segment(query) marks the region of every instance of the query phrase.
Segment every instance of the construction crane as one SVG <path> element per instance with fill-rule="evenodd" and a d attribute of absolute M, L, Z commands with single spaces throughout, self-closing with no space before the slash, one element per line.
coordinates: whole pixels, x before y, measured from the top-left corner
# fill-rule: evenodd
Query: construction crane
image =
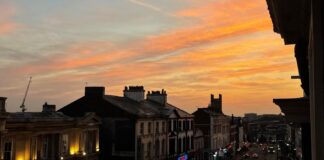
<path fill-rule="evenodd" d="M 29 79 L 29 80 L 25 94 L 21 105 L 20 107 L 22 110 L 22 112 L 25 112 L 26 110 L 25 103 L 26 99 L 29 89 L 32 78 L 31 76 Z"/>

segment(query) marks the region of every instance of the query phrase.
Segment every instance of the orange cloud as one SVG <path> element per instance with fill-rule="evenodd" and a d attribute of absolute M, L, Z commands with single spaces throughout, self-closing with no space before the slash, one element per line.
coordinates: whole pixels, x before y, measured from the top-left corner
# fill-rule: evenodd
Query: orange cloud
<path fill-rule="evenodd" d="M 238 0 L 230 1 L 201 2 L 199 6 L 179 11 L 175 13 L 177 20 L 185 22 L 190 21 L 190 24 L 140 39 L 136 41 L 120 45 L 109 42 L 88 42 L 73 44 L 65 50 L 63 54 L 46 56 L 32 64 L 25 64 L 12 68 L 11 73 L 26 73 L 36 75 L 42 78 L 39 87 L 67 85 L 70 90 L 79 88 L 78 92 L 65 93 L 72 97 L 82 92 L 83 82 L 89 82 L 89 84 L 101 84 L 105 82 L 109 94 L 121 94 L 122 87 L 129 84 L 145 85 L 147 90 L 165 88 L 169 93 L 170 101 L 191 112 L 198 106 L 208 105 L 210 93 L 224 93 L 224 110 L 228 113 L 241 114 L 246 111 L 250 111 L 278 113 L 278 109 L 273 105 L 271 99 L 275 97 L 294 97 L 300 95 L 298 81 L 291 81 L 288 76 L 297 72 L 292 46 L 284 46 L 280 38 L 272 33 L 272 25 L 266 7 L 265 1 L 254 0 L 250 1 Z M 64 96 L 65 102 L 72 101 Z"/>

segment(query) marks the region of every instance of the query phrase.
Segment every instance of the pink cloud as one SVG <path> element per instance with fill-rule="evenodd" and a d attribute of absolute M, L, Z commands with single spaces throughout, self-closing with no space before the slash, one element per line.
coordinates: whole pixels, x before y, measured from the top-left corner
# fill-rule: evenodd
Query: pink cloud
<path fill-rule="evenodd" d="M 0 12 L 1 10 L 0 19 L 0 36 L 12 32 L 16 29 L 17 29 L 19 25 L 12 20 L 12 18 L 16 13 L 16 8 L 11 4 L 7 2 L 4 2 L 0 3 Z"/>

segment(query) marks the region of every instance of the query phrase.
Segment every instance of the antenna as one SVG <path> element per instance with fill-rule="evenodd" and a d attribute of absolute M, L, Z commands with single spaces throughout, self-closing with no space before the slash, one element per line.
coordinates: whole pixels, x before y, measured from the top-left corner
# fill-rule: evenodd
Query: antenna
<path fill-rule="evenodd" d="M 32 78 L 31 76 L 29 79 L 29 80 L 25 94 L 21 105 L 20 107 L 22 110 L 22 112 L 25 112 L 26 110 L 25 103 L 26 99 L 29 89 Z"/>

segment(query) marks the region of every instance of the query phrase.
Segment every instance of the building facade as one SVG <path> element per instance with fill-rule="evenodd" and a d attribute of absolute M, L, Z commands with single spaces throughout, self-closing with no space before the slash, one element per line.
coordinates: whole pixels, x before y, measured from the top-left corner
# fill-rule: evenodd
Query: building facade
<path fill-rule="evenodd" d="M 57 112 L 55 110 L 55 105 L 44 104 L 42 112 L 27 112 L 5 113 L 5 102 L 6 98 L 1 97 L 0 100 L 2 111 L 1 115 L 5 115 L 1 124 L 0 151 L 0 159 L 7 160 L 24 160 L 28 159 L 39 160 L 75 159 L 81 159 L 97 160 L 99 151 L 99 129 L 100 119 L 95 114 L 89 113 L 79 118 L 73 118 Z"/>
<path fill-rule="evenodd" d="M 199 129 L 195 129 L 194 139 L 194 143 L 195 155 L 193 159 L 196 160 L 204 160 L 204 148 L 205 150 L 204 140 L 205 138 L 203 132 Z"/>
<path fill-rule="evenodd" d="M 230 139 L 230 146 L 228 146 L 229 151 L 233 154 L 231 155 L 235 155 L 237 150 L 238 150 L 240 146 L 243 142 L 243 137 L 244 133 L 243 129 L 242 120 L 240 117 L 234 117 L 234 115 L 233 114 L 231 118 Z"/>
<path fill-rule="evenodd" d="M 148 92 L 145 99 L 145 91 L 143 86 L 131 86 L 125 87 L 123 96 L 105 95 L 105 87 L 86 87 L 84 96 L 59 110 L 62 112 L 73 117 L 81 116 L 87 112 L 94 112 L 103 119 L 100 129 L 100 147 L 102 151 L 99 158 L 103 159 L 130 160 L 136 159 L 140 160 L 161 159 L 175 159 L 182 156 L 188 156 L 193 150 L 193 116 L 186 112 L 172 105 L 167 102 L 167 94 L 165 90 Z"/>
<path fill-rule="evenodd" d="M 222 95 L 219 95 L 219 98 L 214 98 L 214 95 L 211 95 L 211 100 L 210 105 L 206 108 L 199 108 L 193 113 L 194 117 L 195 124 L 195 128 L 201 130 L 204 136 L 204 159 L 211 159 L 212 154 L 219 150 L 220 148 L 224 148 L 228 145 L 230 144 L 230 117 L 227 116 L 223 114 L 222 109 Z"/>

